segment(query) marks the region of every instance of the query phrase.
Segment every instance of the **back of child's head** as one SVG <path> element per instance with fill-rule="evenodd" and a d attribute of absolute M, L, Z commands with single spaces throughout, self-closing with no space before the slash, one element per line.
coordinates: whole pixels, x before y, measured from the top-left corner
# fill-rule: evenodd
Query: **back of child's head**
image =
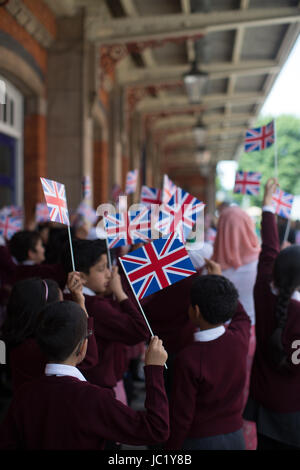
<path fill-rule="evenodd" d="M 44 280 L 37 278 L 32 278 L 19 281 L 14 285 L 10 295 L 7 307 L 6 315 L 2 330 L 5 341 L 12 346 L 16 345 L 22 342 L 27 338 L 33 336 L 35 331 L 37 320 L 42 309 L 48 304 L 59 300 L 60 290 L 58 285 L 54 280 L 48 279 Z"/>
<path fill-rule="evenodd" d="M 60 363 L 66 360 L 74 351 L 77 345 L 87 337 L 87 318 L 85 313 L 78 304 L 71 301 L 60 301 L 47 306 L 42 310 L 36 329 L 36 339 L 41 349 L 50 362 Z"/>
<path fill-rule="evenodd" d="M 288 316 L 288 306 L 292 295 L 295 290 L 300 287 L 300 245 L 293 245 L 282 250 L 278 255 L 274 263 L 273 276 L 274 284 L 278 291 L 278 294 L 275 313 L 277 324 L 275 329 L 270 339 L 270 353 L 274 364 L 281 368 L 286 368 L 288 365 L 287 357 L 282 344 L 282 334 L 286 324 Z"/>
<path fill-rule="evenodd" d="M 85 240 L 73 239 L 72 245 L 73 245 L 74 260 L 75 266 L 76 271 L 82 272 L 88 274 L 91 267 L 95 265 L 100 259 L 102 255 L 107 253 L 106 244 L 104 240 Z M 73 271 L 70 254 L 70 250 L 67 246 L 63 253 L 62 259 L 62 263 L 64 268 L 67 273 Z"/>
<path fill-rule="evenodd" d="M 38 241 L 41 240 L 41 236 L 38 231 L 23 230 L 14 234 L 9 243 L 9 248 L 12 255 L 20 264 L 28 259 L 28 254 L 29 250 L 35 251 Z"/>
<path fill-rule="evenodd" d="M 192 286 L 190 295 L 191 299 L 191 303 L 194 308 L 197 304 L 204 320 L 213 325 L 223 323 L 232 318 L 237 308 L 238 302 L 238 294 L 237 290 L 230 280 L 220 275 L 204 275 L 196 278 Z"/>

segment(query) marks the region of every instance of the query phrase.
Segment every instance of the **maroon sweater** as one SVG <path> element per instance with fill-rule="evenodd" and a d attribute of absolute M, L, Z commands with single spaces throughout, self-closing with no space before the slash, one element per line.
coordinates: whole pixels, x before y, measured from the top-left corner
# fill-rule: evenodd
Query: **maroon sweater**
<path fill-rule="evenodd" d="M 10 367 L 11 371 L 13 391 L 20 387 L 23 383 L 38 378 L 44 374 L 46 364 L 48 361 L 40 349 L 35 339 L 32 337 L 27 339 L 19 345 L 11 349 L 9 356 Z M 78 369 L 85 375 L 86 370 L 95 366 L 98 361 L 98 352 L 96 340 L 94 335 L 90 335 L 88 339 L 87 353 L 83 361 L 78 365 Z M 88 329 L 93 329 L 94 323 L 93 318 L 88 318 Z"/>
<path fill-rule="evenodd" d="M 177 356 L 175 361 L 170 408 L 170 420 L 171 432 L 170 437 L 166 445 L 166 449 L 181 449 L 185 438 L 201 438 L 234 432 L 242 428 L 243 394 L 246 378 L 246 364 L 250 333 L 250 320 L 240 303 L 237 311 L 225 333 L 215 340 L 203 342 L 195 341 L 180 352 Z"/>
<path fill-rule="evenodd" d="M 254 289 L 254 294 L 256 317 L 256 351 L 252 368 L 250 387 L 250 396 L 267 409 L 281 413 L 300 411 L 300 366 L 290 363 L 290 372 L 279 372 L 271 361 L 269 356 L 268 343 L 271 335 L 277 325 L 275 317 L 276 297 L 271 291 L 270 287 L 274 262 L 280 250 L 278 234 L 275 215 L 270 212 L 263 212 L 262 221 L 262 249 L 259 259 L 256 283 Z M 295 350 L 291 348 L 293 341 L 300 339 L 300 302 L 291 299 L 288 308 L 288 315 L 286 324 L 283 334 L 283 343 L 284 347 L 289 359 Z"/>
<path fill-rule="evenodd" d="M 145 298 L 141 303 L 150 325 L 154 333 L 162 339 L 165 348 L 169 354 L 175 353 L 193 341 L 193 335 L 195 328 L 188 315 L 188 311 L 190 304 L 190 290 L 194 279 L 200 275 L 195 274 Z"/>
<path fill-rule="evenodd" d="M 10 408 L 0 430 L 0 449 L 57 450 L 100 450 L 104 448 L 105 440 L 117 441 L 131 445 L 146 445 L 165 441 L 168 437 L 169 431 L 168 403 L 164 387 L 162 366 L 145 366 L 146 392 L 145 411 L 135 411 L 124 405 L 113 397 L 112 391 L 91 384 L 69 376 L 58 377 L 54 376 L 44 377 L 23 385 L 12 401 Z"/>
<path fill-rule="evenodd" d="M 134 305 L 130 298 L 119 303 L 108 297 L 93 296 L 85 295 L 85 303 L 88 313 L 94 320 L 94 331 L 98 347 L 99 361 L 95 367 L 90 369 L 84 374 L 88 381 L 91 383 L 105 387 L 113 388 L 120 378 L 120 367 L 115 364 L 115 360 L 120 351 L 119 346 L 116 352 L 116 343 L 122 343 L 126 345 L 133 345 L 149 339 L 150 334 L 143 317 L 141 313 Z"/>
<path fill-rule="evenodd" d="M 63 290 L 66 284 L 67 277 L 63 268 L 62 265 L 58 264 L 49 265 L 45 264 L 37 264 L 33 265 L 17 265 L 15 271 L 13 279 L 13 284 L 20 280 L 36 277 L 44 279 L 52 279 L 56 281 L 61 289 Z"/>

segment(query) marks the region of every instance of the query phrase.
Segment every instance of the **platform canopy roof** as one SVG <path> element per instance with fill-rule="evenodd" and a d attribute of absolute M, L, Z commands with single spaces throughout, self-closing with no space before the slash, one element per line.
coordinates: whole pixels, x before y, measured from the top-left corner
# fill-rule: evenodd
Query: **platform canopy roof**
<path fill-rule="evenodd" d="M 200 158 L 193 128 L 200 117 L 206 127 L 205 148 L 204 157 L 214 164 L 221 160 L 237 159 L 241 151 L 246 128 L 253 126 L 262 107 L 300 32 L 300 0 L 62 0 L 48 0 L 48 6 L 59 16 L 73 15 L 81 8 L 86 7 L 85 27 L 88 39 L 106 50 L 116 65 L 116 83 L 134 104 L 131 109 L 139 119 L 147 124 L 147 135 L 159 144 L 184 172 L 186 165 L 197 165 Z M 207 84 L 199 102 L 191 104 L 183 83 L 183 75 L 188 71 L 195 60 L 199 70 L 208 74 Z"/>

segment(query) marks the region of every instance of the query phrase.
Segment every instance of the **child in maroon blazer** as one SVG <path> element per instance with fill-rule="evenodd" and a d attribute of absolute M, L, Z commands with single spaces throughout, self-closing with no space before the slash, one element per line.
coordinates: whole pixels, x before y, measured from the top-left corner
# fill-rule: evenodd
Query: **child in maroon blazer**
<path fill-rule="evenodd" d="M 166 445 L 166 449 L 233 450 L 243 450 L 245 446 L 242 428 L 243 392 L 246 379 L 246 364 L 250 332 L 250 321 L 242 306 L 238 302 L 238 293 L 233 284 L 227 279 L 220 275 L 221 271 L 219 264 L 207 260 L 208 272 L 212 274 L 201 276 L 195 279 L 191 292 L 190 318 L 198 328 L 194 336 L 194 342 L 187 346 L 179 352 L 175 360 L 173 382 L 170 407 L 170 438 Z M 230 325 L 225 329 L 224 323 L 231 319 Z"/>
<path fill-rule="evenodd" d="M 17 262 L 16 268 L 14 272 L 13 283 L 23 279 L 33 278 L 34 277 L 47 278 L 55 280 L 63 290 L 65 286 L 67 278 L 61 264 L 42 264 L 45 260 L 45 249 L 43 245 L 41 236 L 38 231 L 25 230 L 16 233 L 11 239 L 9 243 L 10 252 Z"/>
<path fill-rule="evenodd" d="M 120 374 L 120 369 L 115 363 L 115 343 L 122 343 L 126 345 L 133 345 L 149 339 L 149 332 L 142 314 L 126 294 L 122 286 L 118 269 L 115 265 L 110 273 L 107 264 L 107 253 L 105 240 L 73 240 L 73 247 L 76 270 L 79 271 L 84 284 L 83 292 L 85 296 L 85 303 L 88 313 L 94 320 L 94 330 L 99 352 L 99 361 L 97 365 L 86 373 L 86 378 L 92 383 L 106 387 L 115 388 Z M 72 269 L 68 252 L 63 262 L 67 272 Z"/>
<path fill-rule="evenodd" d="M 251 374 L 249 399 L 244 414 L 245 418 L 256 422 L 258 437 L 258 449 L 300 449 L 300 367 L 299 363 L 300 327 L 300 296 L 298 290 L 300 286 L 300 246 L 296 245 L 280 250 L 280 246 L 276 218 L 272 204 L 272 196 L 277 186 L 277 179 L 269 179 L 265 188 L 263 207 L 261 232 L 262 240 L 262 248 L 259 259 L 256 282 L 254 289 L 254 296 L 256 316 L 256 350 Z"/>
<path fill-rule="evenodd" d="M 41 310 L 47 305 L 62 299 L 62 294 L 56 282 L 48 279 L 44 280 L 35 278 L 20 281 L 15 284 L 9 299 L 5 321 L 3 327 L 3 337 L 8 351 L 9 367 L 11 374 L 13 392 L 25 382 L 33 379 L 43 374 L 46 362 L 46 358 L 40 349 L 35 338 L 35 333 L 36 325 L 41 314 Z M 82 291 L 82 284 L 78 273 L 74 272 L 69 274 L 68 279 L 68 285 L 71 292 L 73 300 L 77 302 L 85 312 L 84 298 Z M 94 335 L 92 335 L 89 342 L 88 352 L 83 363 L 78 366 L 83 371 L 94 366 L 98 360 L 98 352 Z M 88 317 L 88 329 L 93 330 L 93 319 Z"/>
<path fill-rule="evenodd" d="M 79 305 L 71 301 L 63 301 L 48 305 L 41 314 L 36 334 L 40 346 L 49 361 L 45 369 L 45 375 L 39 379 L 24 384 L 14 397 L 7 415 L 0 429 L 0 449 L 52 450 L 92 450 L 103 449 L 107 439 L 133 445 L 153 444 L 165 441 L 168 437 L 169 429 L 168 402 L 163 383 L 163 367 L 168 356 L 159 338 L 153 337 L 145 358 L 146 398 L 145 405 L 146 411 L 134 411 L 114 398 L 112 391 L 87 382 L 76 366 L 84 357 L 87 347 L 88 332 L 86 315 Z"/>

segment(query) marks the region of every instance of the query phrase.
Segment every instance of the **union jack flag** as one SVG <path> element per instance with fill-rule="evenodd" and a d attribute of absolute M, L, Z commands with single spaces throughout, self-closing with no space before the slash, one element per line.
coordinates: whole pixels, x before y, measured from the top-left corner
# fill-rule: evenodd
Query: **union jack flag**
<path fill-rule="evenodd" d="M 113 248 L 125 245 L 129 245 L 141 242 L 148 242 L 151 238 L 151 212 L 145 208 L 144 210 L 135 212 L 123 212 L 112 215 L 108 214 L 104 216 L 104 222 L 107 235 L 108 244 L 109 248 Z"/>
<path fill-rule="evenodd" d="M 63 224 L 70 225 L 69 218 L 68 209 L 66 199 L 66 195 L 65 188 L 64 184 L 59 183 L 55 181 L 46 179 L 44 178 L 40 178 L 42 185 L 46 201 L 49 211 L 49 217 L 52 222 L 58 222 Z"/>
<path fill-rule="evenodd" d="M 136 189 L 138 176 L 138 169 L 134 169 L 136 170 L 130 171 L 127 173 L 126 184 L 125 193 L 128 194 L 134 193 Z"/>
<path fill-rule="evenodd" d="M 76 213 L 84 217 L 84 219 L 85 219 L 93 225 L 96 221 L 98 217 L 96 211 L 88 204 L 83 200 L 78 207 L 76 211 Z"/>
<path fill-rule="evenodd" d="M 7 215 L 3 214 L 0 214 L 0 235 L 6 239 L 9 240 L 14 234 L 22 229 L 22 220 L 18 217 L 11 217 Z"/>
<path fill-rule="evenodd" d="M 90 199 L 91 197 L 91 185 L 90 176 L 84 176 L 82 179 L 82 185 L 83 199 Z"/>
<path fill-rule="evenodd" d="M 290 218 L 293 202 L 294 196 L 281 190 L 278 187 L 272 197 L 272 205 L 275 209 L 275 213 L 282 217 L 286 218 Z"/>
<path fill-rule="evenodd" d="M 265 126 L 260 127 L 252 129 L 247 129 L 245 138 L 244 143 L 244 148 L 245 152 L 259 151 L 265 149 L 269 147 L 274 143 L 275 139 L 274 121 L 272 121 Z"/>
<path fill-rule="evenodd" d="M 0 211 L 1 214 L 4 214 L 9 216 L 18 218 L 22 219 L 24 215 L 24 212 L 22 207 L 14 205 L 10 205 L 8 206 L 4 206 Z"/>
<path fill-rule="evenodd" d="M 175 192 L 177 188 L 177 187 L 169 178 L 165 173 L 163 183 L 163 190 L 162 201 L 165 205 L 166 204 L 168 203 Z"/>
<path fill-rule="evenodd" d="M 119 258 L 125 273 L 136 295 L 139 300 L 183 279 L 190 276 L 196 272 L 185 248 L 183 244 L 172 233 L 167 239 L 163 238 L 157 239 L 132 252 L 129 254 Z"/>
<path fill-rule="evenodd" d="M 143 204 L 150 208 L 151 204 L 160 205 L 162 202 L 161 198 L 162 192 L 160 189 L 158 189 L 146 186 L 142 186 L 141 191 L 141 199 L 140 197 L 141 204 Z"/>
<path fill-rule="evenodd" d="M 242 171 L 238 171 L 236 174 L 234 193 L 238 193 L 252 195 L 258 195 L 260 187 L 260 181 L 262 176 L 261 173 L 252 171 L 248 172 Z"/>
<path fill-rule="evenodd" d="M 114 184 L 113 186 L 111 195 L 114 202 L 117 202 L 118 198 L 122 195 L 122 190 L 120 186 L 118 184 Z"/>
<path fill-rule="evenodd" d="M 159 216 L 159 220 L 156 225 L 156 227 L 162 234 L 166 235 L 174 231 L 183 243 L 192 230 L 195 224 L 197 216 L 204 208 L 205 204 L 200 201 L 181 188 L 177 187 L 175 192 L 168 204 L 164 204 L 161 208 Z"/>
<path fill-rule="evenodd" d="M 35 216 L 36 222 L 45 222 L 49 221 L 49 210 L 47 204 L 43 203 L 40 203 L 36 204 L 36 209 Z"/>

